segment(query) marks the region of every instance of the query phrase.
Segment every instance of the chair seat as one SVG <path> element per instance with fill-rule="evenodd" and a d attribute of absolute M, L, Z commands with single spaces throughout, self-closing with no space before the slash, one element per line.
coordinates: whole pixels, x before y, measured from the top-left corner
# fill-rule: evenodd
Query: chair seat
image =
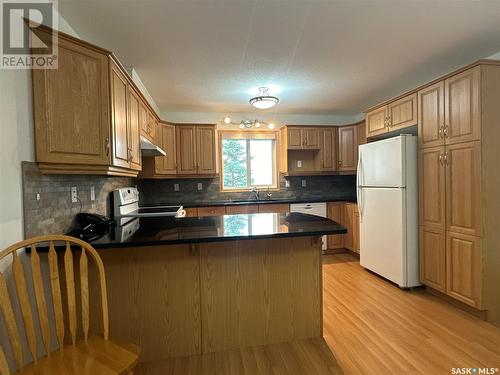
<path fill-rule="evenodd" d="M 136 364 L 139 357 L 139 348 L 131 344 L 117 344 L 110 340 L 106 341 L 102 338 L 98 337 L 90 337 L 87 342 L 80 341 L 73 345 L 65 345 L 63 351 L 52 352 L 48 357 L 39 358 L 37 365 L 33 363 L 26 367 L 18 374 L 27 375 L 50 375 L 93 374 L 98 375 L 125 374 L 129 373 Z"/>

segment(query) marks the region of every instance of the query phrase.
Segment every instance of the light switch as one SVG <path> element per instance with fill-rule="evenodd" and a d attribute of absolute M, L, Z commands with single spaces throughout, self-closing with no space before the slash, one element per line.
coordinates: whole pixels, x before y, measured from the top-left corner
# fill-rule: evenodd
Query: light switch
<path fill-rule="evenodd" d="M 288 188 L 290 187 L 290 181 L 289 180 L 285 180 L 285 187 Z"/>
<path fill-rule="evenodd" d="M 302 168 L 302 161 L 300 160 L 297 161 L 297 166 L 298 168 Z"/>
<path fill-rule="evenodd" d="M 202 183 L 198 183 L 197 186 L 198 191 L 201 191 L 203 187 Z"/>
<path fill-rule="evenodd" d="M 302 187 L 306 187 L 306 180 L 304 179 L 302 179 L 301 182 Z"/>
<path fill-rule="evenodd" d="M 40 201 L 41 198 L 40 193 L 36 193 L 36 200 L 39 201 Z"/>
<path fill-rule="evenodd" d="M 174 183 L 174 191 L 178 192 L 180 190 L 179 185 L 178 183 Z"/>

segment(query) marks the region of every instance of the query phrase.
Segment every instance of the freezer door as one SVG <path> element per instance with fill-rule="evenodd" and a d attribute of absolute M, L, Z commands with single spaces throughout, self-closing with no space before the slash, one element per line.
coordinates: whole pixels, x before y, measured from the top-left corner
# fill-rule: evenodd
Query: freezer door
<path fill-rule="evenodd" d="M 359 192 L 361 197 L 360 208 L 360 265 L 386 278 L 402 287 L 406 287 L 406 214 L 406 190 L 399 188 L 362 188 Z"/>
<path fill-rule="evenodd" d="M 399 136 L 397 137 L 370 143 L 359 146 L 357 185 L 367 187 L 406 187 L 405 174 L 405 151 L 406 147 L 405 136 Z"/>

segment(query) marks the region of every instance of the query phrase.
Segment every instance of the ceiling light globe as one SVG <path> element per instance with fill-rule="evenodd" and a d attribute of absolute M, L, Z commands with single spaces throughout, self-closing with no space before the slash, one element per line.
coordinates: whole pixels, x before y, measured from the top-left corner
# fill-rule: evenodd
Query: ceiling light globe
<path fill-rule="evenodd" d="M 275 125 L 273 123 L 269 123 L 268 126 L 269 129 L 274 129 Z"/>
<path fill-rule="evenodd" d="M 260 128 L 261 127 L 261 123 L 257 121 L 255 124 L 256 129 L 257 128 Z"/>
<path fill-rule="evenodd" d="M 224 121 L 225 124 L 230 124 L 231 120 L 232 119 L 228 116 L 225 116 Z"/>
<path fill-rule="evenodd" d="M 244 127 L 245 127 L 243 123 L 240 123 L 239 127 L 240 129 L 244 129 Z"/>

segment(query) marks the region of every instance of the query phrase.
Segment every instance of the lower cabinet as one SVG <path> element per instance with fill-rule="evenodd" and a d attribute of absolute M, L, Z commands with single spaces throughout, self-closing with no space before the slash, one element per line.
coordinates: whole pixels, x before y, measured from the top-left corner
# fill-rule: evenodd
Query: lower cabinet
<path fill-rule="evenodd" d="M 420 260 L 420 278 L 423 283 L 441 292 L 446 293 L 446 241 L 444 232 L 436 229 L 424 227 L 420 227 L 419 234 Z"/>
<path fill-rule="evenodd" d="M 460 301 L 477 308 L 482 308 L 481 293 L 481 259 L 480 238 L 478 237 L 457 233 L 447 232 L 446 247 L 446 268 L 447 282 L 446 289 L 448 295 Z"/>
<path fill-rule="evenodd" d="M 248 214 L 257 213 L 259 212 L 259 208 L 257 204 L 252 204 L 254 205 L 244 205 L 226 206 L 226 214 Z"/>
<path fill-rule="evenodd" d="M 347 249 L 359 254 L 360 250 L 359 213 L 358 208 L 356 203 L 348 202 L 330 202 L 327 209 L 328 218 L 342 225 L 347 229 L 347 233 L 342 235 L 332 235 L 327 237 L 327 249 L 333 252 L 343 249 Z"/>
<path fill-rule="evenodd" d="M 224 206 L 213 206 L 209 207 L 200 207 L 197 209 L 197 213 L 199 217 L 208 216 L 220 216 L 226 214 L 226 207 Z"/>

